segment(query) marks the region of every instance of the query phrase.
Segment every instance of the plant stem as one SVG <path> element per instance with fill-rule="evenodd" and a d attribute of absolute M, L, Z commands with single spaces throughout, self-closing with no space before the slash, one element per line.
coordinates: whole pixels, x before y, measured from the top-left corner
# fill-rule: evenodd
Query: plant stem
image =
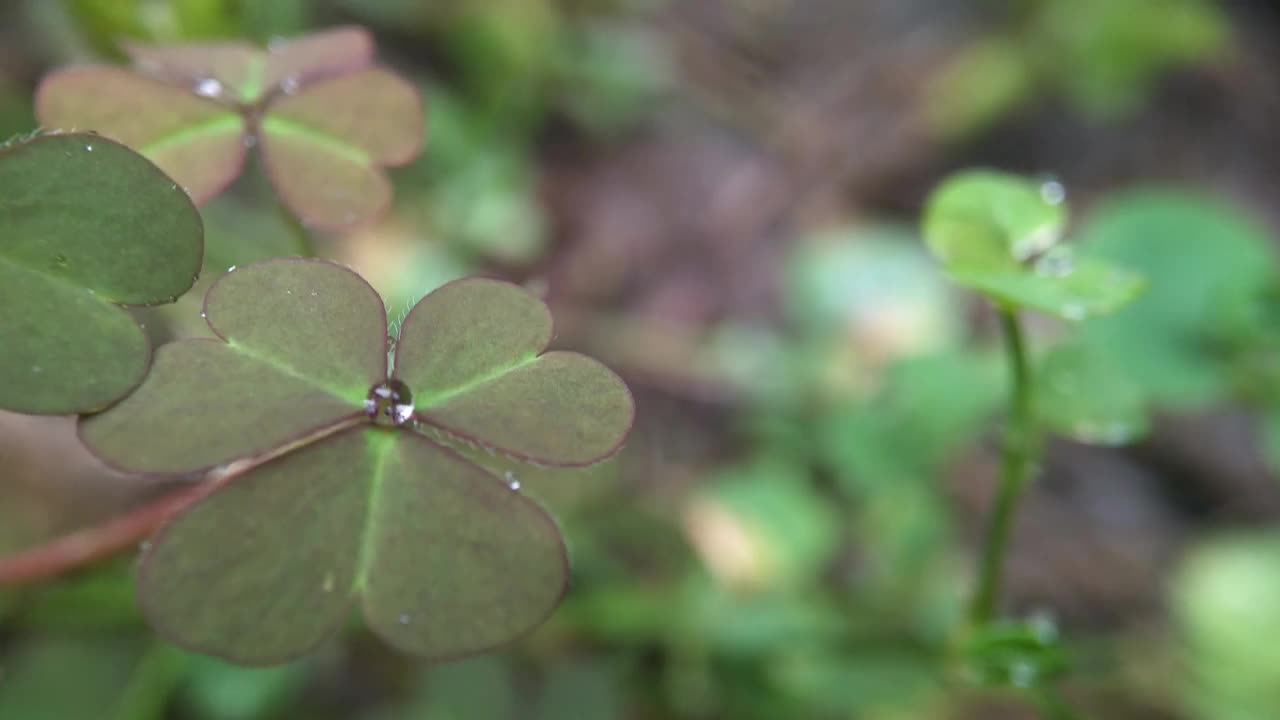
<path fill-rule="evenodd" d="M 57 576 L 67 571 L 97 560 L 103 559 L 122 549 L 135 545 L 151 534 L 168 519 L 208 492 L 207 481 L 195 485 L 184 486 L 106 522 L 55 539 L 47 543 L 0 558 L 0 587 L 21 585 Z"/>
<path fill-rule="evenodd" d="M 1039 453 L 1039 439 L 1034 416 L 1034 399 L 1030 367 L 1025 340 L 1019 319 L 1015 310 L 1000 308 L 999 314 L 1011 379 L 1007 425 L 1003 445 L 999 485 L 983 548 L 978 585 L 972 603 L 970 617 L 975 626 L 984 624 L 993 619 L 1016 508 L 1022 492 L 1030 478 Z"/>

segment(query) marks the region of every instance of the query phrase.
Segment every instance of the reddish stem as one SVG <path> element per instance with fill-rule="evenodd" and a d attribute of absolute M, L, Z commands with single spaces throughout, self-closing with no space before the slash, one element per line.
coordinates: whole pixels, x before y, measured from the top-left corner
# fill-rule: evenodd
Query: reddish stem
<path fill-rule="evenodd" d="M 182 487 L 104 523 L 79 530 L 41 545 L 0 557 L 0 587 L 26 584 L 58 575 L 78 567 L 107 557 L 123 549 L 137 544 L 156 530 L 167 520 L 210 491 L 209 480 L 194 485 Z"/>

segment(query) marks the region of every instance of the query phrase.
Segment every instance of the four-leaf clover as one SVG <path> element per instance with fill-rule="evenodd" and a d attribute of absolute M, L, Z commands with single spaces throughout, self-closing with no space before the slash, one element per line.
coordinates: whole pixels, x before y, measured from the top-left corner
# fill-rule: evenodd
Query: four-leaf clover
<path fill-rule="evenodd" d="M 247 147 L 258 147 L 266 171 L 282 200 L 305 224 L 322 229 L 341 229 L 377 216 L 389 206 L 393 191 L 383 168 L 406 164 L 420 152 L 424 128 L 422 102 L 414 87 L 390 71 L 373 66 L 373 43 L 367 32 L 358 28 L 338 28 L 293 40 L 273 42 L 266 50 L 240 43 L 159 47 L 132 45 L 125 48 L 134 63 L 135 71 L 106 66 L 79 66 L 56 71 L 42 81 L 36 97 L 37 114 L 44 126 L 97 131 L 135 148 L 172 176 L 200 204 L 219 193 L 242 171 Z"/>
<path fill-rule="evenodd" d="M 485 279 L 456 280 L 424 297 L 404 320 L 390 364 L 385 309 L 376 292 L 355 273 L 327 261 L 278 258 L 222 275 L 206 296 L 205 316 L 218 339 L 185 339 L 159 348 L 152 372 L 137 391 L 108 411 L 81 420 L 81 439 L 112 466 L 145 473 L 190 474 L 249 458 L 249 469 L 232 471 L 158 534 L 141 558 L 138 583 L 143 612 L 162 634 L 181 645 L 245 664 L 269 664 L 300 655 L 343 626 L 357 598 L 368 626 L 396 648 L 437 659 L 471 654 L 510 640 L 536 626 L 556 607 L 568 581 L 565 549 L 553 520 L 514 486 L 454 452 L 443 439 L 453 439 L 530 462 L 568 466 L 592 465 L 616 452 L 632 424 L 634 404 L 624 382 L 601 364 L 575 352 L 545 351 L 553 330 L 546 306 L 516 285 Z"/>

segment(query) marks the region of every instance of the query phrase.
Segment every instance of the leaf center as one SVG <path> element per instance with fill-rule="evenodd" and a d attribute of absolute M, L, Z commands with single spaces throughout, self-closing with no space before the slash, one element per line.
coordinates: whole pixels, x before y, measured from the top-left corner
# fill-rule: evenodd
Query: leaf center
<path fill-rule="evenodd" d="M 406 383 L 396 379 L 390 379 L 371 388 L 364 403 L 364 410 L 378 425 L 391 426 L 403 426 L 412 423 L 414 411 L 412 394 Z"/>

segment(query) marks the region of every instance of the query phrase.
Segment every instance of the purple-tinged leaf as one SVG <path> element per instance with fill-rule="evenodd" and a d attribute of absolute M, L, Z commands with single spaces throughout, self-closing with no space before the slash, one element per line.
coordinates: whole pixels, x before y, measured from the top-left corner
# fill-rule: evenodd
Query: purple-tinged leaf
<path fill-rule="evenodd" d="M 542 354 L 551 337 L 550 315 L 543 303 L 517 286 L 490 280 L 473 279 L 453 282 L 426 296 L 406 317 L 397 343 L 394 376 L 413 390 L 417 419 L 458 439 L 529 461 L 553 465 L 576 466 L 593 464 L 617 452 L 635 416 L 632 397 L 621 379 L 597 361 L 575 353 L 553 352 Z"/>
<path fill-rule="evenodd" d="M 345 26 L 318 32 L 292 39 L 273 41 L 269 47 L 264 84 L 268 92 L 276 88 L 301 87 L 309 81 L 338 73 L 361 69 L 373 63 L 374 51 L 373 38 L 366 29 L 355 26 Z"/>
<path fill-rule="evenodd" d="M 122 47 L 139 71 L 149 76 L 207 97 L 230 103 L 253 103 L 262 94 L 262 80 L 266 64 L 265 53 L 260 49 L 246 43 L 224 43 L 158 46 L 126 42 Z"/>
<path fill-rule="evenodd" d="M 356 403 L 364 402 L 370 387 L 386 379 L 387 354 L 386 317 L 381 298 L 367 282 L 352 270 L 328 261 L 294 258 L 283 258 L 256 263 L 226 274 L 211 287 L 206 298 L 205 313 L 211 328 L 234 348 L 331 390 L 333 394 Z"/>
<path fill-rule="evenodd" d="M 366 619 L 371 629 L 396 648 L 432 659 L 449 659 L 487 650 L 527 633 L 551 615 L 568 585 L 568 559 L 557 527 L 544 510 L 502 480 L 427 439 L 411 433 L 397 433 L 388 439 L 372 488 L 373 498 L 366 537 L 361 587 Z"/>
<path fill-rule="evenodd" d="M 165 637 L 182 646 L 242 664 L 261 665 L 283 662 L 308 651 L 342 627 L 349 615 L 370 496 L 369 479 L 376 466 L 365 431 L 350 430 L 278 458 L 233 479 L 175 519 L 156 536 L 141 560 L 138 577 L 139 601 L 145 616 Z"/>
<path fill-rule="evenodd" d="M 88 447 L 112 466 L 141 472 L 182 473 L 204 469 L 244 457 L 257 456 L 363 414 L 370 387 L 384 381 L 386 372 L 385 311 L 376 293 L 357 274 L 330 262 L 282 258 L 255 264 L 223 275 L 206 296 L 205 312 L 212 330 L 226 341 L 186 340 L 165 345 L 157 354 L 154 369 L 139 389 L 110 411 L 82 421 L 81 436 Z"/>
<path fill-rule="evenodd" d="M 198 205 L 220 192 L 241 172 L 245 150 L 243 139 L 245 126 L 240 114 L 213 101 L 150 79 L 112 67 L 82 66 L 56 71 L 42 81 L 36 95 L 36 112 L 43 126 L 68 130 L 91 130 L 123 143 L 150 159 L 185 189 Z"/>
<path fill-rule="evenodd" d="M 278 192 L 289 206 L 306 224 L 327 229 L 345 228 L 376 217 L 389 207 L 392 187 L 380 168 L 408 163 L 420 151 L 424 130 L 422 102 L 414 87 L 388 71 L 376 68 L 345 74 L 311 84 L 297 94 L 285 96 L 270 104 L 261 125 L 263 161 Z"/>

